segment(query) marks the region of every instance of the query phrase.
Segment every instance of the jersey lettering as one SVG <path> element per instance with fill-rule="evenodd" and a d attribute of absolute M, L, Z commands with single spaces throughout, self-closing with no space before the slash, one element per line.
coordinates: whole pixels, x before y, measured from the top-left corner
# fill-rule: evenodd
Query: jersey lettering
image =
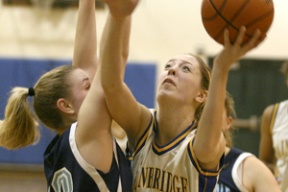
<path fill-rule="evenodd" d="M 136 188 L 144 188 L 155 189 L 159 191 L 180 192 L 187 192 L 188 190 L 188 179 L 177 175 L 173 175 L 172 173 L 162 170 L 158 168 L 150 167 L 145 167 L 147 168 L 142 167 L 141 171 L 140 176 L 137 182 Z"/>
<path fill-rule="evenodd" d="M 73 190 L 73 182 L 71 174 L 65 167 L 55 172 L 53 178 L 52 183 L 52 187 L 54 191 L 60 192 L 72 192 Z"/>

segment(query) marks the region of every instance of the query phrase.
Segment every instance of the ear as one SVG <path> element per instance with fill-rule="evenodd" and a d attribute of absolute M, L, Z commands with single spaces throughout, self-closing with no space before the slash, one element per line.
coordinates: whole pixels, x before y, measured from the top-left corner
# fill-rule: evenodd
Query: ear
<path fill-rule="evenodd" d="M 229 130 L 232 126 L 233 119 L 230 115 L 228 118 L 227 116 L 227 124 L 225 130 Z"/>
<path fill-rule="evenodd" d="M 57 102 L 57 106 L 59 110 L 66 114 L 74 114 L 75 112 L 71 104 L 66 99 L 60 98 L 62 99 L 58 99 Z"/>
<path fill-rule="evenodd" d="M 201 103 L 205 102 L 208 94 L 208 91 L 206 90 L 201 90 L 198 94 L 196 98 L 196 101 L 200 103 Z"/>

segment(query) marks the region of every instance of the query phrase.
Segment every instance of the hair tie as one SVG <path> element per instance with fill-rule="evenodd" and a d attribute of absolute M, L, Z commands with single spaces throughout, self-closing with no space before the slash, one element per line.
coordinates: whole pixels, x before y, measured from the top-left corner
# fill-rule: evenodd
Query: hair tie
<path fill-rule="evenodd" d="M 33 87 L 29 87 L 31 88 L 28 88 L 28 96 L 34 96 L 35 95 L 35 91 Z"/>

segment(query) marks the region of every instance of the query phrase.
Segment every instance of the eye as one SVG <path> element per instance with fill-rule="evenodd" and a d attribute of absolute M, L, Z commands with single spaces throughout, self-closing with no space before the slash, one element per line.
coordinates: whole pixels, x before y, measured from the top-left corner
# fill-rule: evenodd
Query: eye
<path fill-rule="evenodd" d="M 88 81 L 86 81 L 83 86 L 85 90 L 89 90 L 91 86 L 91 83 Z"/>
<path fill-rule="evenodd" d="M 171 67 L 171 63 L 170 65 L 169 63 L 165 65 L 165 70 L 169 70 Z"/>
<path fill-rule="evenodd" d="M 187 66 L 183 66 L 183 71 L 190 72 L 191 72 L 190 68 Z"/>
<path fill-rule="evenodd" d="M 90 89 L 91 85 L 90 84 L 86 86 L 85 89 L 88 90 Z"/>

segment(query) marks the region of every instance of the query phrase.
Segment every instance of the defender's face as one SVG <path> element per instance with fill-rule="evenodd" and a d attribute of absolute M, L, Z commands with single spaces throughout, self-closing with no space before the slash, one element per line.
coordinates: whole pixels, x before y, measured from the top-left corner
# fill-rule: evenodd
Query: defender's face
<path fill-rule="evenodd" d="M 70 76 L 69 80 L 71 85 L 72 93 L 71 98 L 70 96 L 71 103 L 76 114 L 78 114 L 80 107 L 89 90 L 91 85 L 91 81 L 89 78 L 88 74 L 83 70 L 78 68 L 78 69 L 73 70 Z"/>

